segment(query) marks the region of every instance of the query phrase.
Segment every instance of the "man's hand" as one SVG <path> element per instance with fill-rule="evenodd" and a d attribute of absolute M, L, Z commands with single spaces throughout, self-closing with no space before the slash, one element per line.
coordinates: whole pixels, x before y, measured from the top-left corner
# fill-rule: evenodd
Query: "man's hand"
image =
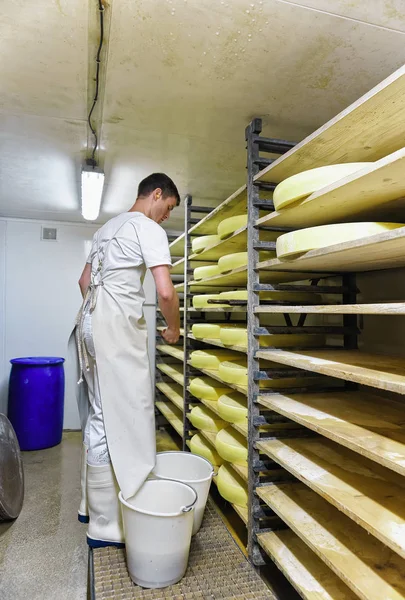
<path fill-rule="evenodd" d="M 162 336 L 167 343 L 171 344 L 175 344 L 179 340 L 180 334 L 180 330 L 178 329 L 173 329 L 169 327 L 162 331 Z"/>

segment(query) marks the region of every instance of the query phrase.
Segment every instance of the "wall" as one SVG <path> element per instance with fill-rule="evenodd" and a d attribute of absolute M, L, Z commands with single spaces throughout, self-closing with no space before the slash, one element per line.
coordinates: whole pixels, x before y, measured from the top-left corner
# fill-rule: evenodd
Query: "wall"
<path fill-rule="evenodd" d="M 6 412 L 6 383 L 8 368 L 6 372 L 5 345 L 5 296 L 6 298 L 5 283 L 6 255 L 6 222 L 1 220 L 0 221 L 0 412 Z"/>
<path fill-rule="evenodd" d="M 7 402 L 7 385 L 10 367 L 9 358 L 28 355 L 52 355 L 66 357 L 67 342 L 81 299 L 77 282 L 88 254 L 92 236 L 98 226 L 64 223 L 50 223 L 28 220 L 0 219 L 0 411 L 6 412 Z M 64 427 L 68 429 L 79 428 L 73 379 L 67 368 L 66 374 L 65 413 Z M 150 328 L 150 346 L 151 358 L 154 365 L 155 331 L 155 295 L 153 279 L 150 275 L 146 283 L 147 299 L 146 317 Z M 58 227 L 58 241 L 41 241 L 41 225 Z"/>

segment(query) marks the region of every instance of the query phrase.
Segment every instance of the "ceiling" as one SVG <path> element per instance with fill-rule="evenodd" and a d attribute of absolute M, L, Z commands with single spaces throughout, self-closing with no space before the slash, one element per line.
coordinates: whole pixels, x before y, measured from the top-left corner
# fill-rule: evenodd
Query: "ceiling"
<path fill-rule="evenodd" d="M 99 161 L 107 175 L 99 222 L 131 207 L 140 179 L 156 170 L 167 172 L 178 185 L 181 195 L 191 192 L 197 204 L 217 205 L 245 181 L 244 128 L 255 115 L 263 118 L 266 135 L 299 141 L 405 63 L 405 13 L 402 0 L 159 0 L 105 0 L 106 41 L 102 57 L 100 101 L 95 112 L 95 122 L 100 133 Z M 98 42 L 97 0 L 16 0 L 2 4 L 0 82 L 0 216 L 84 222 L 80 212 L 80 167 L 87 155 L 87 144 L 93 142 L 85 122 L 94 89 L 94 58 Z M 168 223 L 169 230 L 182 229 L 182 208 L 178 208 Z"/>

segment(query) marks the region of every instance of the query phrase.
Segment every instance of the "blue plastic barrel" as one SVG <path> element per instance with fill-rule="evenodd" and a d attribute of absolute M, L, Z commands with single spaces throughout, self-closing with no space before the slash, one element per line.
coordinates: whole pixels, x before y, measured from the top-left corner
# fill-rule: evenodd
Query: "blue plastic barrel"
<path fill-rule="evenodd" d="M 62 436 L 64 405 L 64 358 L 56 357 L 26 357 L 22 358 L 15 358 L 10 361 L 12 365 L 9 384 L 8 411 L 8 417 L 17 435 L 21 450 L 37 450 L 51 447 L 60 443 Z"/>

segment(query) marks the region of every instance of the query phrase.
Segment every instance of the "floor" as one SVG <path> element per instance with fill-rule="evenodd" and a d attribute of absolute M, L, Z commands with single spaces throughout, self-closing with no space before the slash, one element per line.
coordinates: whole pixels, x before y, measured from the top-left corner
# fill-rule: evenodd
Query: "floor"
<path fill-rule="evenodd" d="M 77 432 L 64 433 L 62 444 L 51 449 L 23 453 L 25 477 L 25 497 L 23 509 L 18 519 L 11 523 L 0 523 L 0 595 L 2 600 L 85 600 L 87 596 L 87 561 L 86 526 L 79 523 L 77 519 L 78 501 L 80 497 L 80 484 L 79 473 L 81 442 L 81 434 Z"/>
<path fill-rule="evenodd" d="M 88 550 L 86 542 L 86 526 L 77 521 L 77 512 L 80 496 L 80 472 L 81 432 L 65 432 L 61 444 L 51 449 L 23 453 L 25 477 L 25 498 L 22 512 L 16 522 L 0 523 L 0 600 L 87 600 L 87 578 Z M 246 543 L 245 532 L 232 510 L 227 508 L 214 491 L 214 498 L 223 512 L 222 516 L 240 547 L 244 549 Z M 294 600 L 298 597 L 289 585 L 286 592 L 284 579 L 280 583 L 280 573 L 270 565 L 264 576 L 272 582 L 273 589 L 277 590 L 280 598 Z M 178 449 L 176 442 L 164 430 L 157 433 L 157 451 Z"/>
<path fill-rule="evenodd" d="M 61 445 L 46 450 L 23 453 L 25 480 L 25 498 L 22 512 L 16 522 L 0 523 L 0 600 L 87 600 L 87 576 L 88 550 L 86 542 L 86 525 L 80 524 L 77 519 L 77 512 L 80 495 L 80 472 L 81 432 L 65 432 Z M 157 450 L 178 449 L 167 434 L 157 433 Z"/>

